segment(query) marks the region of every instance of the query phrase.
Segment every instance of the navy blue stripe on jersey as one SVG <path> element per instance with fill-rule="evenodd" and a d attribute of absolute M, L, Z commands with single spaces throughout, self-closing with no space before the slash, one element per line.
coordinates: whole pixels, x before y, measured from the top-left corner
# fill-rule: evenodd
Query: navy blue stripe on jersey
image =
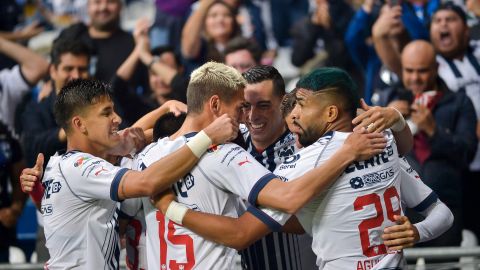
<path fill-rule="evenodd" d="M 454 64 L 452 60 L 444 58 L 456 78 L 461 78 L 462 76 L 461 72 L 459 70 L 455 64 Z"/>
<path fill-rule="evenodd" d="M 269 250 L 275 250 L 275 246 L 274 242 L 273 235 L 267 235 L 264 239 L 266 243 L 266 249 Z M 277 264 L 276 256 L 268 256 L 268 260 L 269 266 L 271 269 L 280 269 L 280 268 Z"/>
<path fill-rule="evenodd" d="M 262 211 L 257 208 L 253 207 L 254 206 L 249 206 L 247 210 L 249 212 L 252 214 L 264 223 L 273 231 L 280 231 L 282 226 L 277 222 L 269 216 Z"/>
<path fill-rule="evenodd" d="M 257 198 L 260 192 L 265 186 L 267 184 L 272 180 L 278 177 L 272 173 L 268 173 L 260 178 L 255 184 L 252 188 L 248 197 L 248 201 L 251 205 L 255 206 L 256 204 Z"/>
<path fill-rule="evenodd" d="M 276 259 L 281 261 L 279 262 L 281 267 L 278 268 L 285 269 L 286 263 L 286 254 L 285 254 L 283 249 L 281 249 L 282 245 L 280 245 L 280 239 L 282 236 L 282 234 L 275 232 L 273 233 L 272 233 L 270 237 L 273 239 L 274 243 L 275 247 L 274 245 L 275 250 L 279 250 L 280 252 L 280 258 L 276 257 L 278 258 Z"/>
<path fill-rule="evenodd" d="M 275 144 L 274 144 L 270 146 L 264 151 L 266 153 L 267 157 L 265 166 L 268 170 L 273 172 L 274 171 L 276 167 L 275 158 Z"/>
<path fill-rule="evenodd" d="M 429 208 L 433 203 L 437 202 L 438 198 L 438 195 L 434 192 L 432 191 L 422 202 L 413 208 L 415 211 L 420 212 L 421 212 Z"/>
<path fill-rule="evenodd" d="M 110 198 L 114 201 L 119 201 L 118 196 L 118 188 L 120 183 L 123 176 L 128 170 L 127 168 L 121 168 L 116 174 L 112 182 L 110 192 Z"/>
<path fill-rule="evenodd" d="M 469 61 L 476 71 L 478 76 L 479 75 L 480 77 L 480 65 L 476 58 L 470 50 L 467 54 L 467 57 Z"/>
<path fill-rule="evenodd" d="M 182 136 L 186 137 L 185 138 L 189 139 L 195 136 L 198 132 L 192 132 L 188 133 Z"/>

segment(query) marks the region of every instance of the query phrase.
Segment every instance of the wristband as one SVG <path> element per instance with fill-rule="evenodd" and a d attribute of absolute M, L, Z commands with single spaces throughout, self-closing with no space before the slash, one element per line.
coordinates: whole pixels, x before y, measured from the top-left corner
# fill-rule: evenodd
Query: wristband
<path fill-rule="evenodd" d="M 204 152 L 209 148 L 212 143 L 212 141 L 208 135 L 207 135 L 203 130 L 198 133 L 186 144 L 190 149 L 193 153 L 194 155 L 200 159 Z"/>
<path fill-rule="evenodd" d="M 178 224 L 183 225 L 182 221 L 189 208 L 175 201 L 172 201 L 166 211 L 165 216 L 171 220 Z"/>
<path fill-rule="evenodd" d="M 400 116 L 400 119 L 395 122 L 391 127 L 391 129 L 393 132 L 397 132 L 401 131 L 405 128 L 406 122 L 403 116 L 397 109 L 392 107 Z"/>

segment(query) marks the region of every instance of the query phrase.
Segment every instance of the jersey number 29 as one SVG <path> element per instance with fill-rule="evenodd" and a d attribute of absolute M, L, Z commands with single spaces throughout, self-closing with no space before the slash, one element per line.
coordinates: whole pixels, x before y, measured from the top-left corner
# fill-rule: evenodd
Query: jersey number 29
<path fill-rule="evenodd" d="M 377 215 L 376 216 L 362 221 L 358 226 L 359 230 L 363 254 L 368 257 L 370 257 L 387 253 L 385 245 L 383 244 L 371 246 L 369 238 L 369 229 L 380 227 L 384 221 L 384 215 L 382 207 L 380 194 L 372 193 L 373 194 L 364 195 L 357 198 L 354 202 L 354 210 L 357 211 L 362 210 L 365 206 L 373 204 L 375 207 Z M 392 204 L 392 199 L 396 197 L 400 204 L 400 199 L 396 188 L 393 186 L 385 190 L 383 197 L 385 204 L 387 217 L 390 221 L 395 222 L 394 215 L 400 215 L 401 211 L 400 207 L 394 211 Z"/>

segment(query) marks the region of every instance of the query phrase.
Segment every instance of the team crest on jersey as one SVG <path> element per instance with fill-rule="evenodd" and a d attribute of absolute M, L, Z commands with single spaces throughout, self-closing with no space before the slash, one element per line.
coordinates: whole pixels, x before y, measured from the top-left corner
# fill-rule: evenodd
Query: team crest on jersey
<path fill-rule="evenodd" d="M 283 148 L 278 151 L 278 156 L 281 157 L 289 157 L 293 156 L 295 152 L 294 147 L 295 146 L 288 146 Z"/>
<path fill-rule="evenodd" d="M 365 186 L 372 186 L 391 179 L 394 177 L 394 171 L 393 167 L 389 167 L 389 168 L 379 171 L 366 174 L 361 177 L 355 177 L 350 180 L 350 184 L 353 189 L 357 189 L 362 188 Z"/>
<path fill-rule="evenodd" d="M 74 164 L 74 167 L 78 167 L 82 165 L 87 161 L 91 159 L 91 157 L 81 157 L 77 159 Z"/>
<path fill-rule="evenodd" d="M 54 179 L 49 179 L 51 180 L 46 180 L 43 184 L 45 191 L 44 190 L 44 195 L 46 199 L 49 199 L 52 194 L 60 192 L 60 191 L 62 187 L 61 183 L 57 181 L 54 182 Z"/>

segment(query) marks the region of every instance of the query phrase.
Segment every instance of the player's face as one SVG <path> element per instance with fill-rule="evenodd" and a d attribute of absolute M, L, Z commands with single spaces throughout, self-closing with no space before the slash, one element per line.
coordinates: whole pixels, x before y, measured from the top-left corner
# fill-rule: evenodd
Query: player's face
<path fill-rule="evenodd" d="M 59 64 L 56 66 L 52 65 L 50 69 L 50 75 L 54 81 L 56 90 L 58 94 L 61 89 L 65 84 L 71 80 L 76 79 L 82 78 L 84 79 L 89 77 L 88 70 L 89 58 L 85 55 L 75 55 L 70 53 L 66 53 L 61 55 Z"/>
<path fill-rule="evenodd" d="M 119 17 L 120 17 L 121 5 L 120 0 L 88 0 L 88 13 L 91 21 L 91 25 L 96 29 L 105 31 L 111 30 L 118 27 Z"/>
<path fill-rule="evenodd" d="M 296 93 L 296 104 L 290 116 L 293 118 L 293 133 L 298 136 L 298 140 L 302 146 L 306 147 L 310 145 L 320 138 L 327 130 L 327 123 L 321 119 L 326 107 L 319 100 L 319 95 L 309 90 L 299 89 Z"/>
<path fill-rule="evenodd" d="M 243 108 L 245 104 L 244 94 L 244 90 L 243 89 L 239 91 L 237 91 L 237 92 L 231 100 L 227 103 L 223 103 L 220 109 L 218 116 L 225 114 L 226 114 L 230 117 L 236 121 L 240 123 L 243 118 Z"/>
<path fill-rule="evenodd" d="M 102 97 L 95 103 L 91 105 L 82 113 L 81 117 L 90 143 L 93 148 L 98 151 L 105 151 L 111 149 L 120 143 L 120 137 L 118 134 L 119 126 L 121 122 L 121 118 L 115 113 L 113 101 L 106 97 Z"/>
<path fill-rule="evenodd" d="M 247 84 L 245 91 L 245 104 L 244 111 L 246 119 L 245 123 L 247 126 L 255 146 L 260 147 L 267 147 L 282 135 L 285 130 L 285 123 L 280 108 L 282 97 L 275 95 L 272 80 L 269 80 L 254 84 Z"/>
<path fill-rule="evenodd" d="M 464 52 L 468 43 L 469 34 L 468 33 L 468 26 L 463 21 L 459 15 L 453 11 L 449 10 L 441 10 L 436 12 L 432 20 L 430 31 L 430 37 L 433 45 L 438 53 L 446 57 L 451 58 L 457 57 Z"/>
<path fill-rule="evenodd" d="M 246 71 L 256 65 L 256 63 L 252 55 L 248 50 L 244 49 L 243 50 L 239 50 L 228 54 L 225 56 L 225 61 L 226 65 L 230 66 L 242 73 Z"/>

